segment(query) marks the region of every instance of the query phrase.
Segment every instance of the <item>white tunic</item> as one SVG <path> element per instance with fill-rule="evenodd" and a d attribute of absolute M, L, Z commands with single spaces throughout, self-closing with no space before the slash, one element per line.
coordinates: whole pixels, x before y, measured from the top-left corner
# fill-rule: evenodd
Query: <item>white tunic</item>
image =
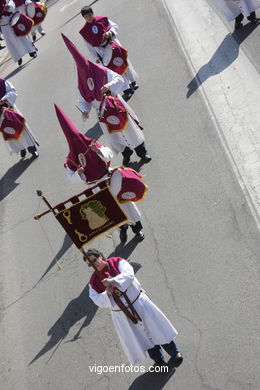
<path fill-rule="evenodd" d="M 5 87 L 6 91 L 5 95 L 2 96 L 1 99 L 5 99 L 10 104 L 8 105 L 14 106 L 15 101 L 17 97 L 17 92 L 13 85 L 7 80 L 5 80 Z"/>
<path fill-rule="evenodd" d="M 94 60 L 95 62 L 100 61 L 100 57 L 102 60 L 102 62 L 104 66 L 108 65 L 111 59 L 112 55 L 112 49 L 110 45 L 108 45 L 105 47 L 93 46 L 90 44 L 84 39 L 84 41 L 88 49 L 90 54 Z M 137 80 L 138 76 L 132 64 L 128 58 L 128 69 L 122 77 L 123 77 L 124 81 L 124 90 L 129 88 L 130 87 L 130 83 Z M 118 39 L 116 39 L 118 32 L 119 28 L 117 24 L 110 20 L 109 20 L 110 30 L 108 31 L 112 31 L 114 35 L 113 35 L 112 39 L 113 41 L 121 46 L 121 44 Z"/>
<path fill-rule="evenodd" d="M 228 21 L 235 19 L 241 12 L 245 17 L 249 16 L 251 12 L 255 11 L 256 9 L 260 7 L 260 1 L 258 0 L 217 0 L 218 3 L 221 10 Z"/>
<path fill-rule="evenodd" d="M 135 203 L 131 202 L 120 204 L 120 205 L 128 216 L 131 221 L 136 222 L 140 221 L 141 217 L 141 213 Z M 122 177 L 117 174 L 113 174 L 110 185 L 113 194 L 116 198 L 121 189 Z M 69 179 L 73 182 L 78 182 L 82 181 L 86 182 L 86 178 L 79 175 L 77 171 L 73 171 L 66 165 L 66 173 Z M 102 146 L 100 149 L 101 153 L 100 157 L 103 161 L 108 162 L 112 160 L 113 154 L 111 150 L 107 147 Z M 108 177 L 108 175 L 105 175 L 97 181 L 96 184 Z M 88 187 L 91 188 L 91 185 Z"/>
<path fill-rule="evenodd" d="M 143 321 L 136 324 L 132 323 L 122 311 L 113 311 L 119 309 L 113 298 L 109 296 L 106 292 L 98 293 L 89 285 L 89 296 L 98 307 L 111 309 L 112 319 L 123 349 L 130 363 L 134 364 L 139 362 L 147 357 L 146 351 L 156 345 L 162 345 L 170 342 L 178 335 L 177 331 L 166 317 L 144 292 L 143 290 L 136 302 L 135 300 L 139 293 L 141 288 L 139 281 L 135 278 L 132 266 L 125 260 L 121 260 L 119 266 L 120 274 L 112 279 L 116 282 L 118 288 L 123 291 L 127 290 L 127 294 L 131 302 L 135 301 L 133 305 Z"/>
<path fill-rule="evenodd" d="M 0 23 L 3 35 L 9 52 L 12 57 L 13 61 L 16 62 L 26 54 L 34 52 L 35 48 L 28 36 L 16 36 L 13 29 L 9 24 L 10 18 L 12 17 L 3 15 L 0 19 Z M 7 1 L 7 4 L 10 6 L 9 11 L 15 13 L 15 5 L 13 1 Z"/>

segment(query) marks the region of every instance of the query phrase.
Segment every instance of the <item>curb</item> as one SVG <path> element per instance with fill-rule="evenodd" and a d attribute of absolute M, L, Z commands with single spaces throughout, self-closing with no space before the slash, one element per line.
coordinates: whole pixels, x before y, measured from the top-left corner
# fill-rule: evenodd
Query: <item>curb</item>
<path fill-rule="evenodd" d="M 260 133 L 259 129 L 260 119 L 260 113 L 258 109 L 260 105 L 260 81 L 258 72 L 236 41 L 221 19 L 205 0 L 199 0 L 195 2 L 183 2 L 183 0 L 161 0 L 172 22 L 175 33 L 193 74 L 194 78 L 190 84 L 197 85 L 195 89 L 202 94 L 212 118 L 221 141 L 242 190 L 247 200 L 258 227 L 260 230 Z M 187 96 L 191 98 L 193 92 Z"/>

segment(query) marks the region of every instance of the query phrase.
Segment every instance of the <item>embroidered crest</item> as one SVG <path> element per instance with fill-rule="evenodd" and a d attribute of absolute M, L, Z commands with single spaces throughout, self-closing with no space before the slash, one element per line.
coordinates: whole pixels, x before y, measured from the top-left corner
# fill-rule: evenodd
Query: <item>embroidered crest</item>
<path fill-rule="evenodd" d="M 119 117 L 118 119 L 115 115 L 111 115 L 107 117 L 107 121 L 109 124 L 116 125 L 120 124 L 120 122 Z"/>
<path fill-rule="evenodd" d="M 137 195 L 133 192 L 125 192 L 122 194 L 122 198 L 125 199 L 129 200 L 130 199 L 134 199 L 136 196 Z"/>
<path fill-rule="evenodd" d="M 87 84 L 90 91 L 93 91 L 94 89 L 94 83 L 93 78 L 89 77 L 87 80 Z"/>
<path fill-rule="evenodd" d="M 7 127 L 3 129 L 4 132 L 8 134 L 12 135 L 16 133 L 15 129 L 10 127 Z"/>
<path fill-rule="evenodd" d="M 121 57 L 115 57 L 113 60 L 113 64 L 116 66 L 121 67 L 123 65 L 124 61 Z"/>
<path fill-rule="evenodd" d="M 95 25 L 93 25 L 92 28 L 92 32 L 95 34 L 99 33 L 98 32 L 98 27 Z"/>

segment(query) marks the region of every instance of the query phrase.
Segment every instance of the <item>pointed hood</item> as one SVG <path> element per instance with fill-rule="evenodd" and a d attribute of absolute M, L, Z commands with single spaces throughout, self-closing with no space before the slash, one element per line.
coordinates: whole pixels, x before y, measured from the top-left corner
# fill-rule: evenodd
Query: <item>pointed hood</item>
<path fill-rule="evenodd" d="M 78 80 L 78 88 L 81 94 L 86 101 L 90 103 L 95 99 L 101 101 L 102 97 L 101 90 L 102 86 L 108 82 L 107 73 L 107 69 L 102 66 L 94 64 L 87 59 L 76 47 L 64 34 L 61 34 L 64 41 L 68 49 L 72 55 L 76 63 L 77 68 Z"/>
<path fill-rule="evenodd" d="M 107 164 L 99 157 L 97 153 L 88 148 L 93 140 L 89 138 L 80 132 L 67 115 L 55 104 L 54 104 L 58 120 L 69 145 L 69 153 L 67 157 L 66 164 L 71 171 L 76 171 L 79 166 L 84 166 L 84 173 L 86 181 L 92 181 L 98 179 L 104 175 L 107 171 Z M 102 147 L 102 144 L 96 142 L 97 147 Z"/>

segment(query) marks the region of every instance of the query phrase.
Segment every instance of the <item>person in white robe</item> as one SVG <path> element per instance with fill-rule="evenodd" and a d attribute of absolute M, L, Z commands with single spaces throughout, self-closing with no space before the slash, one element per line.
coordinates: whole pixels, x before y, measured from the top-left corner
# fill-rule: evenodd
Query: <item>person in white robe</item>
<path fill-rule="evenodd" d="M 83 39 L 87 47 L 90 54 L 96 63 L 101 63 L 105 66 L 109 65 L 112 55 L 112 48 L 108 43 L 104 46 L 94 46 L 91 44 L 83 37 Z M 123 74 L 124 84 L 124 93 L 123 98 L 127 101 L 132 96 L 134 92 L 138 87 L 137 83 L 138 75 L 129 59 L 127 59 L 128 63 L 128 67 L 127 71 Z M 108 18 L 109 26 L 109 30 L 105 32 L 105 37 L 113 41 L 121 46 L 121 44 L 117 38 L 118 33 L 119 29 L 118 25 L 114 22 Z M 87 23 L 93 23 L 95 18 L 93 11 L 91 7 L 86 6 L 81 9 L 81 14 Z"/>
<path fill-rule="evenodd" d="M 38 142 L 30 128 L 26 120 L 23 132 L 19 139 L 13 140 L 15 139 L 4 140 L 8 150 L 10 154 L 14 153 L 18 154 L 19 152 L 23 159 L 26 155 L 26 148 L 31 155 L 33 160 L 39 156 L 37 149 Z M 0 112 L 2 107 L 12 108 L 16 111 L 21 115 L 22 115 L 19 109 L 15 105 L 15 101 L 17 97 L 17 91 L 13 85 L 9 81 L 4 79 L 0 79 Z M 0 128 L 4 118 L 4 112 L 1 112 L 0 119 Z"/>
<path fill-rule="evenodd" d="M 43 28 L 41 23 L 38 24 L 33 26 L 30 32 L 33 42 L 35 42 L 37 37 L 36 32 L 37 34 L 37 30 L 43 37 L 46 34 Z M 32 3 L 36 1 L 28 0 L 14 0 L 15 4 L 19 4 L 18 6 L 16 5 L 16 10 L 19 10 L 25 14 L 27 14 L 26 7 L 27 5 Z M 46 0 L 42 0 L 38 2 L 44 3 L 45 1 Z"/>
<path fill-rule="evenodd" d="M 110 94 L 118 97 L 129 112 L 128 119 L 128 123 L 124 131 L 112 134 L 108 132 L 107 128 L 105 123 L 100 122 L 100 125 L 114 153 L 122 152 L 124 158 L 123 165 L 127 165 L 134 150 L 139 157 L 146 163 L 151 161 L 151 157 L 148 153 L 145 146 L 143 133 L 134 119 L 138 121 L 137 117 L 131 108 L 122 99 L 119 95 L 122 90 L 124 82 L 122 77 L 118 74 L 109 69 L 99 65 L 91 63 L 76 47 L 67 37 L 62 34 L 64 42 L 75 60 L 77 68 L 78 82 L 78 96 L 79 108 L 82 114 L 82 119 L 87 120 L 92 106 L 99 113 L 101 102 L 105 94 Z"/>
<path fill-rule="evenodd" d="M 111 149 L 102 145 L 89 138 L 81 133 L 62 110 L 57 106 L 55 106 L 57 116 L 60 124 L 69 146 L 70 152 L 64 165 L 67 176 L 72 182 L 76 183 L 82 181 L 91 187 L 90 182 L 97 184 L 107 178 L 110 177 L 113 170 L 110 166 L 110 163 L 113 156 Z M 143 227 L 141 221 L 141 214 L 138 208 L 134 202 L 129 201 L 129 202 L 120 203 L 120 205 L 124 210 L 130 220 L 135 223 L 131 225 L 132 231 L 140 241 L 144 239 Z M 121 190 L 122 177 L 119 172 L 114 172 L 110 180 L 110 186 L 114 196 L 117 197 Z M 127 239 L 127 235 L 128 223 L 120 227 L 120 239 L 122 243 L 125 243 Z M 82 151 L 86 151 L 86 147 L 90 147 L 89 157 L 79 164 L 78 156 L 82 155 Z M 100 164 L 100 160 L 101 160 L 107 164 Z M 90 154 L 94 155 L 92 159 Z"/>
<path fill-rule="evenodd" d="M 14 31 L 10 24 L 10 20 L 12 16 L 16 11 L 15 3 L 11 0 L 6 0 L 7 7 L 5 12 L 1 15 L 0 19 L 0 23 L 3 35 L 9 52 L 14 62 L 18 62 L 18 66 L 22 64 L 22 57 L 27 54 L 28 54 L 33 58 L 37 57 L 36 49 L 32 42 L 28 36 L 29 35 L 23 36 L 17 36 Z"/>
<path fill-rule="evenodd" d="M 128 112 L 128 121 L 126 126 L 123 131 L 113 132 L 109 132 L 105 123 L 99 121 L 100 126 L 112 149 L 115 154 L 122 153 L 123 157 L 123 165 L 126 166 L 129 162 L 134 149 L 139 158 L 146 163 L 150 162 L 152 158 L 148 153 L 145 144 L 145 139 L 144 134 L 139 125 L 139 120 L 137 116 L 130 106 L 123 100 L 121 96 L 117 94 L 120 89 L 118 87 L 119 83 L 117 82 L 118 76 L 116 73 L 108 69 L 108 79 L 112 80 L 104 86 L 106 91 L 110 91 L 113 96 L 117 96 L 122 102 Z M 86 101 L 78 90 L 78 101 L 79 107 L 82 113 L 82 118 L 84 122 L 89 116 L 92 106 L 96 111 L 98 115 L 100 111 L 100 101 L 94 100 L 91 103 Z"/>
<path fill-rule="evenodd" d="M 228 21 L 235 20 L 235 29 L 238 29 L 242 27 L 242 22 L 245 16 L 251 23 L 255 23 L 259 20 L 256 17 L 255 10 L 260 7 L 260 0 L 217 0 L 219 6 L 223 14 Z"/>
<path fill-rule="evenodd" d="M 182 362 L 183 358 L 177 346 L 173 340 L 177 336 L 178 332 L 167 318 L 153 302 L 142 288 L 134 273 L 133 267 L 124 259 L 120 258 L 115 258 L 105 259 L 102 253 L 95 249 L 89 249 L 84 255 L 84 259 L 90 266 L 94 263 L 95 269 L 106 277 L 101 281 L 96 271 L 92 276 L 89 283 L 89 296 L 98 307 L 110 309 L 114 326 L 129 363 L 135 364 L 146 358 L 148 354 L 154 361 L 156 365 L 166 365 L 163 356 L 161 346 L 170 355 L 174 362 L 175 367 L 179 366 Z M 126 292 L 127 296 L 140 318 L 137 323 L 133 323 L 120 308 L 116 303 L 112 295 L 115 288 L 123 292 Z M 125 306 L 129 308 L 129 304 L 122 295 L 121 299 Z"/>

